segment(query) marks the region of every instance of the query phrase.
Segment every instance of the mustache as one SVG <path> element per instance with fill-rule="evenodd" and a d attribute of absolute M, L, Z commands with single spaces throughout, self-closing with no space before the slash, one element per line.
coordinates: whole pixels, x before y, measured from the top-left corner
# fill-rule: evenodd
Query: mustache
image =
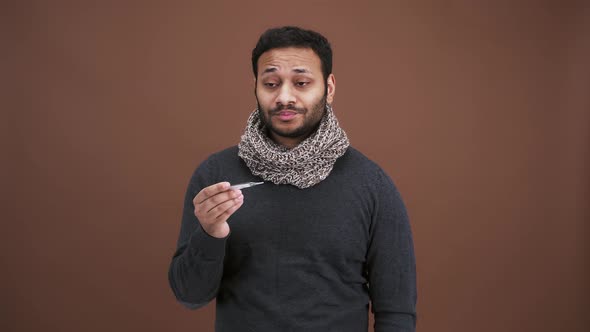
<path fill-rule="evenodd" d="M 278 106 L 270 110 L 269 111 L 270 115 L 276 115 L 283 111 L 287 110 L 296 112 L 297 113 L 302 114 L 306 112 L 305 108 L 298 108 L 293 105 L 278 105 Z"/>

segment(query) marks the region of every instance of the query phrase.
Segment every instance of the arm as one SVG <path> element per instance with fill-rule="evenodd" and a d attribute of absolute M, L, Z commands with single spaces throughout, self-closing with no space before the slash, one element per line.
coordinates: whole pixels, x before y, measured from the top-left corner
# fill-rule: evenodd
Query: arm
<path fill-rule="evenodd" d="M 225 239 L 218 239 L 210 236 L 197 224 L 192 232 L 181 232 L 181 236 L 189 239 L 186 241 L 179 241 L 178 246 L 171 263 L 169 270 L 169 282 L 173 292 L 179 302 L 191 309 L 196 309 L 205 305 L 213 299 L 217 293 L 221 279 L 223 268 L 223 261 L 225 254 Z"/>
<path fill-rule="evenodd" d="M 236 198 L 240 191 L 226 191 L 230 183 L 219 183 L 208 187 L 210 172 L 208 159 L 195 172 L 190 182 L 185 196 L 180 235 L 178 240 L 177 249 L 173 257 L 169 270 L 169 283 L 174 294 L 181 303 L 190 308 L 194 309 L 204 306 L 216 296 L 222 276 L 225 253 L 225 243 L 230 230 L 225 220 L 241 205 Z"/>
<path fill-rule="evenodd" d="M 380 170 L 380 176 L 374 198 L 374 208 L 370 233 L 371 238 L 367 256 L 368 265 L 369 289 L 375 321 L 375 332 L 415 332 L 416 318 L 416 302 L 417 298 L 415 260 L 411 229 L 405 207 L 399 193 L 390 178 Z"/>

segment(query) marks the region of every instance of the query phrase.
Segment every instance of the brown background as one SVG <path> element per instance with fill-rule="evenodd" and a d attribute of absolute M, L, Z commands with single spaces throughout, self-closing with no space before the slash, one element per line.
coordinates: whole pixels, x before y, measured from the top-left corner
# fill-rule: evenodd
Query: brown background
<path fill-rule="evenodd" d="M 590 7 L 586 1 L 393 1 L 375 2 L 313 1 L 284 2 L 164 1 L 24 1 L 3 4 L 3 94 L 8 102 L 3 108 L 3 148 L 0 331 L 213 331 L 214 305 L 192 312 L 176 303 L 167 283 L 167 272 L 178 234 L 183 196 L 190 173 L 208 154 L 237 143 L 254 104 L 250 53 L 260 33 L 272 26 L 295 24 L 320 31 L 331 40 L 335 53 L 334 70 L 337 81 L 335 110 L 353 145 L 377 162 L 394 178 L 408 206 L 415 238 L 419 279 L 418 331 L 589 331 L 590 296 L 589 193 L 590 181 Z"/>

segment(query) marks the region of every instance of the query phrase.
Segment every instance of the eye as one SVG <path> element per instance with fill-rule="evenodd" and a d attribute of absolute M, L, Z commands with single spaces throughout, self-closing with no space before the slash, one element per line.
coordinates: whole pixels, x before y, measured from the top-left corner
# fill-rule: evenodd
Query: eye
<path fill-rule="evenodd" d="M 264 86 L 271 88 L 277 87 L 278 85 L 278 83 L 268 82 L 263 84 L 265 85 Z"/>
<path fill-rule="evenodd" d="M 300 82 L 296 82 L 296 85 L 300 87 L 301 87 L 305 86 L 310 83 L 307 81 L 298 81 Z"/>

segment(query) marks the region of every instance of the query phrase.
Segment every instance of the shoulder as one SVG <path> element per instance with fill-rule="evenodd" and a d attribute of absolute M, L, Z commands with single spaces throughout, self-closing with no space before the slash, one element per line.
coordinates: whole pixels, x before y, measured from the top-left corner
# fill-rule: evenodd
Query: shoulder
<path fill-rule="evenodd" d="M 376 181 L 379 182 L 384 177 L 389 178 L 385 172 L 377 163 L 370 159 L 354 147 L 350 146 L 347 151 L 339 160 L 335 167 L 341 167 L 347 169 L 347 172 L 352 172 L 352 175 L 366 181 L 372 182 Z"/>
<path fill-rule="evenodd" d="M 225 164 L 230 163 L 238 159 L 238 146 L 232 146 L 225 149 L 215 152 L 211 154 L 201 163 L 200 167 L 204 165 L 209 167 L 213 167 L 219 164 Z"/>
<path fill-rule="evenodd" d="M 215 183 L 219 181 L 220 173 L 220 165 L 229 165 L 234 163 L 239 160 L 238 155 L 238 150 L 237 146 L 232 146 L 220 151 L 211 154 L 196 167 L 192 175 L 191 183 L 200 178 L 204 178 L 211 182 Z"/>
<path fill-rule="evenodd" d="M 353 165 L 356 165 L 360 167 L 370 168 L 372 169 L 377 168 L 381 168 L 377 164 L 366 156 L 361 152 L 355 148 L 350 145 L 346 152 L 342 158 Z"/>
<path fill-rule="evenodd" d="M 382 167 L 356 149 L 349 147 L 347 153 L 348 163 L 354 166 L 350 168 L 355 171 L 354 178 L 350 178 L 350 182 L 354 184 L 356 188 L 362 192 L 363 196 L 372 201 L 371 208 L 375 211 L 391 210 L 390 212 L 402 215 L 406 214 L 405 204 L 399 191 L 393 180 Z"/>
<path fill-rule="evenodd" d="M 238 158 L 238 147 L 239 146 L 235 145 L 214 153 L 209 156 L 208 160 L 210 160 L 216 162 L 223 162 L 230 161 L 234 160 Z"/>
<path fill-rule="evenodd" d="M 393 180 L 382 167 L 359 151 L 353 147 L 349 147 L 346 153 L 340 158 L 339 162 L 335 165 L 334 170 L 340 174 L 340 179 L 344 179 L 347 183 L 363 193 L 368 198 L 378 199 L 389 198 L 387 199 L 401 200 L 401 196 Z"/>

